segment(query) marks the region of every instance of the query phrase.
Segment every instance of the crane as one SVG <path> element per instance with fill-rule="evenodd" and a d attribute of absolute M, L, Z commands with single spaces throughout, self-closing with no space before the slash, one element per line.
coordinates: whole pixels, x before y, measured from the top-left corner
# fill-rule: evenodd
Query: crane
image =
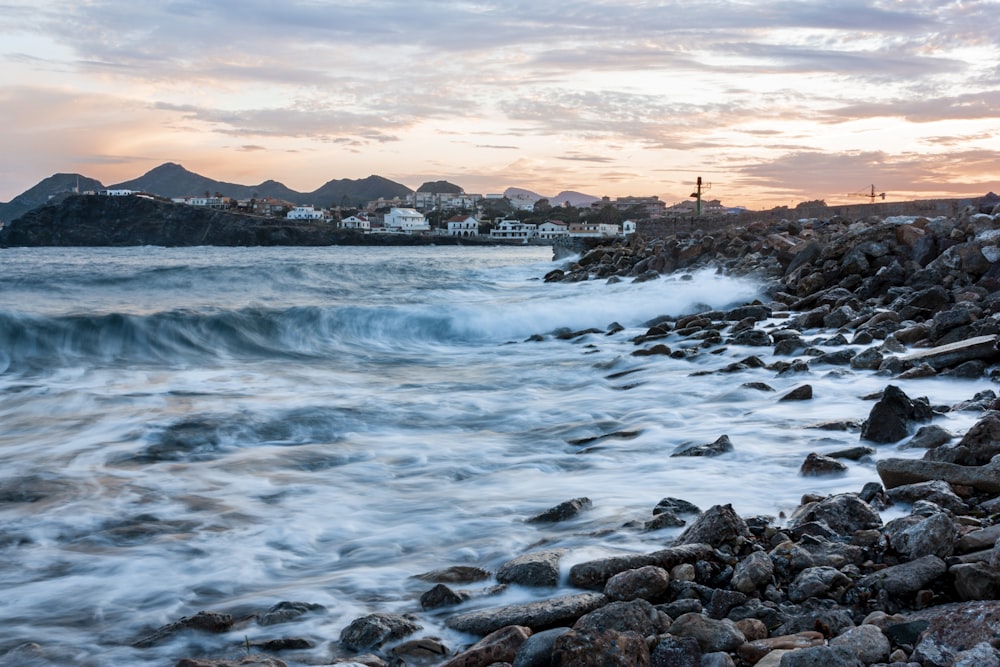
<path fill-rule="evenodd" d="M 874 185 L 870 185 L 870 192 L 859 192 L 849 193 L 848 196 L 857 197 L 867 197 L 870 199 L 870 203 L 875 203 L 876 198 L 880 198 L 885 201 L 886 196 L 885 192 L 880 193 L 876 193 Z"/>

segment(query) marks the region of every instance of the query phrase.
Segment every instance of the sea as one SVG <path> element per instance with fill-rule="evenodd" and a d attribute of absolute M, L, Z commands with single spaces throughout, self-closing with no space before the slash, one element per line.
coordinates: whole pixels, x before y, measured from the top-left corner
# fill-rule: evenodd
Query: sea
<path fill-rule="evenodd" d="M 337 638 L 350 621 L 374 612 L 417 613 L 425 636 L 437 637 L 453 650 L 475 640 L 445 627 L 449 610 L 421 611 L 419 597 L 433 585 L 413 575 L 458 565 L 494 570 L 517 555 L 562 548 L 562 583 L 554 589 L 493 588 L 495 580 L 460 586 L 472 595 L 460 611 L 575 593 L 565 580 L 572 564 L 608 555 L 654 551 L 668 545 L 681 529 L 642 530 L 661 498 L 681 498 L 702 507 L 730 503 L 741 516 L 766 515 L 785 523 L 805 494 L 856 491 L 877 478 L 875 459 L 923 453 L 885 444 L 837 477 L 802 477 L 798 470 L 806 455 L 860 445 L 858 430 L 818 429 L 826 421 L 864 421 L 878 391 L 894 381 L 876 373 L 826 365 L 788 376 L 762 367 L 729 374 L 713 372 L 753 354 L 770 361 L 771 350 L 724 343 L 687 358 L 635 355 L 637 338 L 656 319 L 768 299 L 756 281 L 705 270 L 648 281 L 545 283 L 542 276 L 559 266 L 548 247 L 92 248 L 11 248 L 0 256 L 0 665 L 173 665 L 180 657 L 240 658 L 260 642 L 287 636 L 305 637 L 314 647 L 279 654 L 290 665 L 326 664 L 339 654 Z M 146 648 L 133 646 L 159 628 L 201 611 L 229 612 L 238 622 L 227 634 L 178 633 Z M 905 380 L 904 392 L 951 407 L 992 386 L 990 380 Z M 261 627 L 252 617 L 285 600 L 322 606 L 291 623 Z M 566 500 L 589 497 L 592 507 L 566 522 L 539 524 L 527 520 Z M 680 448 L 714 441 L 728 434 L 735 451 L 715 458 L 671 457 Z M 955 410 L 935 422 L 958 435 L 975 423 L 979 413 Z M 810 401 L 781 402 L 781 396 L 805 383 L 814 387 Z M 822 350 L 831 331 L 802 332 Z M 675 349 L 699 346 L 700 340 L 659 340 Z M 762 327 L 785 326 L 780 312 Z M 774 391 L 747 388 L 749 382 L 767 383 Z"/>

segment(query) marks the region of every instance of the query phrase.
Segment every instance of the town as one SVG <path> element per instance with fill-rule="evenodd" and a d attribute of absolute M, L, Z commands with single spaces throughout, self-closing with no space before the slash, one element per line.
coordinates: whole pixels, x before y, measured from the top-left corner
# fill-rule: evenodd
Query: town
<path fill-rule="evenodd" d="M 418 190 L 404 197 L 379 198 L 353 208 L 345 203 L 325 208 L 299 204 L 270 196 L 237 200 L 219 193 L 166 198 L 150 193 L 125 189 L 108 189 L 88 194 L 145 197 L 185 205 L 225 210 L 263 217 L 308 222 L 326 222 L 339 228 L 366 234 L 397 234 L 460 237 L 531 243 L 549 243 L 561 237 L 594 238 L 625 236 L 635 233 L 638 222 L 697 214 L 732 215 L 743 213 L 743 208 L 724 208 L 719 200 L 687 201 L 668 206 L 656 196 L 604 197 L 573 206 L 569 201 L 558 203 L 524 194 L 509 196 L 468 194 L 462 191 L 444 192 Z"/>

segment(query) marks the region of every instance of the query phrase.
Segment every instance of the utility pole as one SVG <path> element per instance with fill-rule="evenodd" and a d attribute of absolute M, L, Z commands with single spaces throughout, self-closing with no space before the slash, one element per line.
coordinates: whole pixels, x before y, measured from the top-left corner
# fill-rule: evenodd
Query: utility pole
<path fill-rule="evenodd" d="M 696 183 L 696 191 L 689 196 L 696 198 L 696 214 L 699 218 L 701 214 L 702 194 L 703 192 L 711 188 L 711 183 L 703 183 L 702 177 L 698 176 Z"/>

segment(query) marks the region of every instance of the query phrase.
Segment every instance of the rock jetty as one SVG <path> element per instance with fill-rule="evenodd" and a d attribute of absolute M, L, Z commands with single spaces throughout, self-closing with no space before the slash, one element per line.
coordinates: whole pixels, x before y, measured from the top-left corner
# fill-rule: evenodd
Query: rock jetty
<path fill-rule="evenodd" d="M 566 551 L 543 548 L 518 556 L 494 574 L 465 566 L 418 575 L 434 598 L 425 609 L 416 599 L 409 614 L 373 613 L 353 620 L 336 639 L 330 665 L 443 665 L 453 667 L 615 666 L 688 667 L 829 667 L 882 666 L 963 667 L 1000 665 L 1000 400 L 989 390 L 955 406 L 935 406 L 906 392 L 907 377 L 999 378 L 1000 351 L 1000 212 L 968 210 L 956 218 L 786 221 L 647 240 L 637 236 L 593 249 L 545 280 L 653 280 L 665 273 L 706 267 L 757 277 L 768 285 L 770 301 L 719 312 L 692 313 L 652 323 L 635 347 L 680 358 L 703 354 L 737 339 L 762 351 L 719 373 L 764 366 L 780 374 L 826 363 L 885 376 L 886 384 L 867 415 L 830 428 L 859 428 L 860 446 L 832 455 L 807 457 L 802 475 L 836 475 L 842 460 L 866 456 L 869 443 L 901 442 L 925 450 L 921 458 L 891 458 L 878 461 L 879 482 L 834 495 L 807 495 L 790 517 L 742 517 L 726 501 L 702 511 L 681 499 L 665 499 L 650 511 L 660 526 L 686 526 L 672 542 L 657 550 L 585 561 L 560 569 Z M 489 605 L 490 593 L 512 585 L 546 589 L 567 578 L 570 590 L 550 598 L 517 604 Z M 218 632 L 222 616 L 206 615 L 179 621 L 136 641 L 141 647 L 177 632 Z M 263 650 L 238 661 L 182 659 L 177 667 L 294 664 L 294 650 L 277 658 Z M 976 425 L 963 434 L 950 434 L 929 422 L 934 414 L 951 408 L 977 412 Z M 831 354 L 812 349 L 802 332 L 808 328 L 851 343 L 851 351 Z M 560 522 L 591 507 L 588 498 L 576 498 L 537 516 L 535 523 Z M 470 638 L 466 646 L 451 646 L 424 630 L 432 621 Z M 691 448 L 686 455 L 725 455 L 728 437 Z M 485 579 L 496 585 L 475 596 L 451 587 Z M 788 400 L 808 400 L 811 389 L 803 383 Z M 312 614 L 324 612 L 300 602 L 284 609 Z M 894 505 L 896 518 L 883 520 L 883 511 Z M 671 351 L 676 341 L 698 341 Z"/>

